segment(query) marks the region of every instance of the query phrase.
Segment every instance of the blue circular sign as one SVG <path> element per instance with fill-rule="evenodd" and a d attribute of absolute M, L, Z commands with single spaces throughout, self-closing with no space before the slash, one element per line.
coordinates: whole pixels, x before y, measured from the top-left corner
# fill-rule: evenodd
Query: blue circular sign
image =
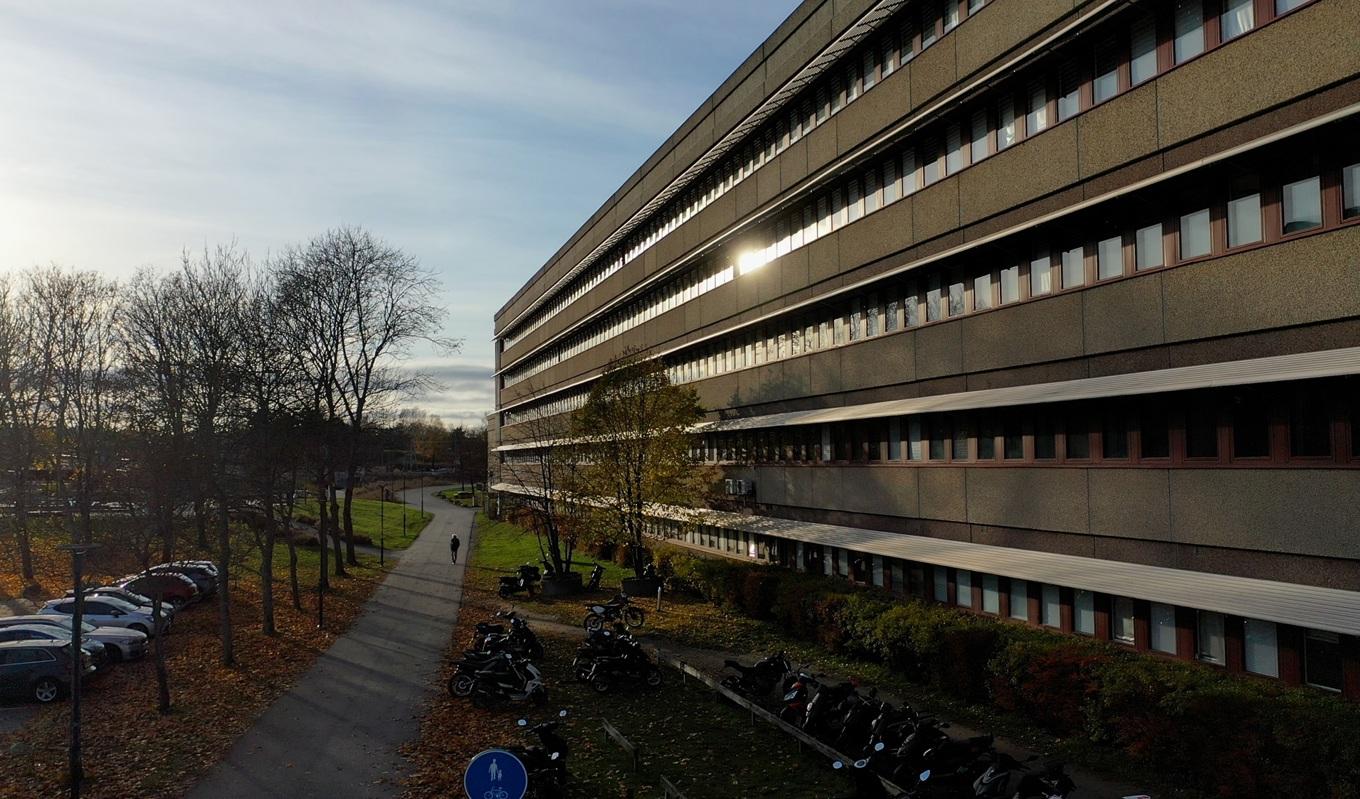
<path fill-rule="evenodd" d="M 516 755 L 501 749 L 491 749 L 476 755 L 470 762 L 464 776 L 464 787 L 469 799 L 523 799 L 528 789 L 528 776 L 526 768 Z"/>

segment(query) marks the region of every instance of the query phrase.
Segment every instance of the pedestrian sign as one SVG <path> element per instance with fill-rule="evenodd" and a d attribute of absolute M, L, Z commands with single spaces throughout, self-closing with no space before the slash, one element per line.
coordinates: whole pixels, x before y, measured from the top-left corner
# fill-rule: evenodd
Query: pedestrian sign
<path fill-rule="evenodd" d="M 506 750 L 492 749 L 480 753 L 471 760 L 465 773 L 464 786 L 469 799 L 523 799 L 527 791 L 528 783 L 527 770 L 518 757 Z"/>

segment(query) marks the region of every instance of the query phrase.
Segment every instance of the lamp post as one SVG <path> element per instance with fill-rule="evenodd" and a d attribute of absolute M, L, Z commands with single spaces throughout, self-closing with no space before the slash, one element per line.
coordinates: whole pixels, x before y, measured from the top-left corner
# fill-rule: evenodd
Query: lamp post
<path fill-rule="evenodd" d="M 402 528 L 403 540 L 405 540 L 407 533 L 407 517 L 405 505 L 406 475 L 403 470 L 402 477 L 402 492 L 401 503 L 404 505 L 401 511 L 402 521 Z"/>
<path fill-rule="evenodd" d="M 72 616 L 71 647 L 72 673 L 70 682 L 71 688 L 71 705 L 69 754 L 70 794 L 73 799 L 79 799 L 83 778 L 83 770 L 81 762 L 81 689 L 84 661 L 81 655 L 83 602 L 83 569 L 84 555 L 101 545 L 90 543 L 75 543 L 57 547 L 62 550 L 71 552 L 74 589 L 74 607 Z"/>
<path fill-rule="evenodd" d="M 324 597 L 327 574 L 327 549 L 326 532 L 323 524 L 318 530 L 318 537 L 320 560 L 320 568 L 317 589 L 318 596 L 317 617 L 317 628 L 321 630 L 324 626 Z M 324 481 L 317 481 L 319 509 L 327 501 L 326 487 Z M 320 518 L 325 518 L 323 513 Z"/>
<path fill-rule="evenodd" d="M 386 490 L 385 485 L 380 485 L 380 566 L 385 565 L 385 514 Z"/>

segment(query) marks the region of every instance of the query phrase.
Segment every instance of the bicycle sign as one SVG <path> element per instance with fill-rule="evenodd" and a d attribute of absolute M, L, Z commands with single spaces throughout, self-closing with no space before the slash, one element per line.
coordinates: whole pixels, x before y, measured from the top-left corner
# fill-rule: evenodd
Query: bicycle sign
<path fill-rule="evenodd" d="M 523 799 L 527 791 L 528 783 L 527 771 L 522 762 L 512 753 L 498 748 L 479 753 L 470 762 L 464 776 L 464 787 L 469 799 Z"/>

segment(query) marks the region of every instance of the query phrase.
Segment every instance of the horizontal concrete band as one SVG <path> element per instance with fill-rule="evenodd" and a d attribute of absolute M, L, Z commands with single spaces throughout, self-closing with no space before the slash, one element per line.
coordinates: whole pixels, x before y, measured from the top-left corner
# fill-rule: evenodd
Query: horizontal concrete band
<path fill-rule="evenodd" d="M 1168 604 L 1348 635 L 1360 635 L 1360 592 L 1209 573 L 917 536 L 908 534 L 715 511 L 657 507 L 651 513 L 657 518 L 713 525 L 722 528 L 887 557 Z M 541 492 L 537 488 L 497 482 L 492 491 L 532 496 Z"/>
<path fill-rule="evenodd" d="M 774 428 L 940 412 L 948 412 L 1154 394 L 1189 390 L 1336 377 L 1360 374 L 1360 346 L 1088 378 L 900 399 L 820 409 L 788 412 L 700 423 L 692 432 L 707 433 Z M 493 452 L 528 450 L 565 441 L 527 442 L 498 446 Z"/>

